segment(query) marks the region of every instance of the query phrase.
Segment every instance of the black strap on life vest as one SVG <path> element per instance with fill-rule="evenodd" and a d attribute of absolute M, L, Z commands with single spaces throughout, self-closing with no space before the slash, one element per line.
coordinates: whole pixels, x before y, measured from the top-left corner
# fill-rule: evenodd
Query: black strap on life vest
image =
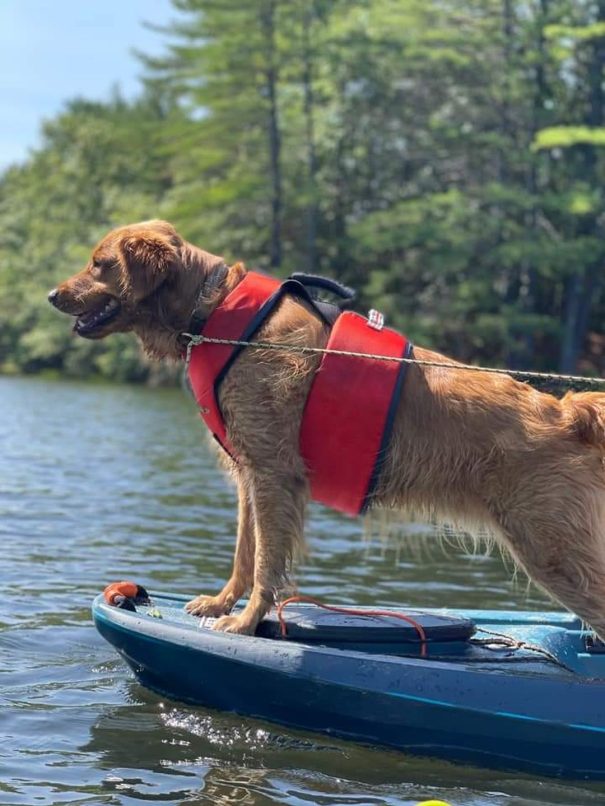
<path fill-rule="evenodd" d="M 297 287 L 289 286 L 287 290 L 305 298 L 318 314 L 330 327 L 343 309 L 347 307 L 354 301 L 356 294 L 354 290 L 332 279 L 317 275 L 295 272 L 288 279 L 286 283 L 294 281 L 302 286 L 306 294 L 302 295 Z M 338 301 L 334 302 L 327 301 L 320 298 L 321 292 L 325 292 L 336 297 Z"/>
<path fill-rule="evenodd" d="M 331 328 L 341 312 L 344 305 L 351 302 L 355 297 L 355 291 L 331 279 L 297 272 L 286 279 L 259 309 L 240 338 L 242 342 L 251 340 L 255 334 L 285 295 L 290 294 L 307 302 L 327 327 Z M 227 373 L 245 346 L 237 344 L 233 350 L 228 360 L 215 380 L 215 392 L 217 396 L 219 388 Z M 336 303 L 323 301 L 317 298 L 320 291 L 326 291 L 337 297 L 342 302 Z"/>

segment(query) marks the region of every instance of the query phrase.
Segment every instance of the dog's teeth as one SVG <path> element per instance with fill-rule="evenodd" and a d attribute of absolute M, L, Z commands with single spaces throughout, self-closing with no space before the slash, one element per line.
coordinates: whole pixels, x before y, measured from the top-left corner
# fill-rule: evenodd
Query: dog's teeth
<path fill-rule="evenodd" d="M 105 320 L 109 315 L 119 307 L 119 302 L 115 299 L 111 299 L 103 305 L 103 307 L 96 311 L 93 311 L 80 315 L 79 319 L 80 325 L 89 328 L 94 327 Z"/>

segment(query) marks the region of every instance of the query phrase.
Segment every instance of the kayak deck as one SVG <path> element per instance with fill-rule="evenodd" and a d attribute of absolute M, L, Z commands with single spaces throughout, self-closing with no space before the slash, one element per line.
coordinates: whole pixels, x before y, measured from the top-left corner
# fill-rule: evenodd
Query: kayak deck
<path fill-rule="evenodd" d="M 173 698 L 367 742 L 386 745 L 423 755 L 555 775 L 605 779 L 605 655 L 592 649 L 578 619 L 571 614 L 465 610 L 404 611 L 427 627 L 426 658 L 413 628 L 404 629 L 396 620 L 357 616 L 347 618 L 298 603 L 285 611 L 289 637 L 281 638 L 275 615 L 266 620 L 259 636 L 248 637 L 212 631 L 212 619 L 201 620 L 183 611 L 187 597 L 155 593 L 150 606 L 137 606 L 136 613 L 108 606 L 100 596 L 93 602 L 93 616 L 100 633 L 119 651 L 142 683 Z"/>
<path fill-rule="evenodd" d="M 405 613 L 413 617 L 431 619 L 438 624 L 441 619 L 456 620 L 460 627 L 461 640 L 440 640 L 438 629 L 428 643 L 425 662 L 454 660 L 458 664 L 470 663 L 507 673 L 518 673 L 517 663 L 526 671 L 547 675 L 578 674 L 591 678 L 605 677 L 605 653 L 589 651 L 586 645 L 588 636 L 582 629 L 581 621 L 571 613 L 473 610 L 456 611 L 430 608 L 424 610 L 406 609 Z M 289 608 L 285 614 L 288 628 L 287 643 L 306 643 L 344 650 L 409 657 L 420 657 L 419 642 L 412 627 L 407 628 L 399 621 L 376 617 L 348 617 L 324 612 L 311 605 L 302 603 Z M 137 606 L 137 618 L 177 626 L 187 634 L 211 632 L 216 619 L 191 616 L 183 607 L 190 597 L 169 594 L 154 594 L 152 604 Z M 274 611 L 259 626 L 256 637 L 272 640 L 285 640 L 280 636 L 277 618 Z M 105 604 L 99 598 L 95 602 L 95 611 Z M 385 612 L 402 612 L 396 608 L 385 608 Z M 332 622 L 337 625 L 330 631 Z"/>

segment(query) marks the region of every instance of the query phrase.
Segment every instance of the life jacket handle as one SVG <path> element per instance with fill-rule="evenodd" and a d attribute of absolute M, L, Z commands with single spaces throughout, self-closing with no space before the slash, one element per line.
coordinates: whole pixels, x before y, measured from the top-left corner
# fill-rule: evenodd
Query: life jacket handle
<path fill-rule="evenodd" d="M 289 278 L 297 281 L 307 289 L 323 290 L 335 295 L 341 301 L 336 303 L 340 309 L 355 301 L 356 296 L 356 292 L 349 287 L 333 279 L 317 275 L 300 272 L 294 272 Z M 318 295 L 311 292 L 312 296 L 315 297 Z"/>

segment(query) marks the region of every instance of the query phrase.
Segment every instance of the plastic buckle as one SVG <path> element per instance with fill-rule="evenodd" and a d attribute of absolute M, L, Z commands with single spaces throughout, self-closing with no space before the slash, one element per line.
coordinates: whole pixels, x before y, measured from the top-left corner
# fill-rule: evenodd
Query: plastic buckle
<path fill-rule="evenodd" d="M 384 315 L 380 312 L 374 309 L 370 309 L 368 316 L 368 325 L 374 329 L 379 331 L 383 329 L 384 325 Z"/>

